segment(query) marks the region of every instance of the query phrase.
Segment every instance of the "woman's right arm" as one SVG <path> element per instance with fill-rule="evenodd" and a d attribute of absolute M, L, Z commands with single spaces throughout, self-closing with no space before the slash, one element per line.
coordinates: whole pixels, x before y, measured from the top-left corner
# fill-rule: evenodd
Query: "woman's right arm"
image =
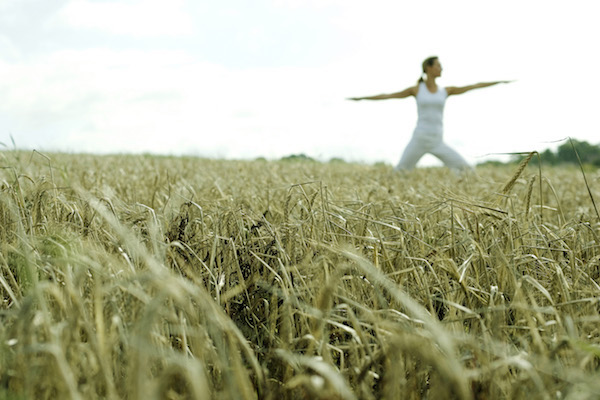
<path fill-rule="evenodd" d="M 354 101 L 363 100 L 381 100 L 399 98 L 405 98 L 411 96 L 416 96 L 417 92 L 417 86 L 413 86 L 399 92 L 388 94 L 374 95 L 376 96 L 359 97 L 349 98 L 349 100 L 356 100 Z"/>

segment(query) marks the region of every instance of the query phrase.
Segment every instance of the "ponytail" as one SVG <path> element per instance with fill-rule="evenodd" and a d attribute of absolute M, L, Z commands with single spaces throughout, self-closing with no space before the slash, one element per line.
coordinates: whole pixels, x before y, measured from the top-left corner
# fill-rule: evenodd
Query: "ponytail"
<path fill-rule="evenodd" d="M 426 68 L 428 67 L 431 67 L 438 58 L 437 56 L 432 56 L 423 61 L 422 66 L 422 74 L 418 81 L 418 84 L 424 82 L 423 74 L 427 73 L 426 72 Z"/>

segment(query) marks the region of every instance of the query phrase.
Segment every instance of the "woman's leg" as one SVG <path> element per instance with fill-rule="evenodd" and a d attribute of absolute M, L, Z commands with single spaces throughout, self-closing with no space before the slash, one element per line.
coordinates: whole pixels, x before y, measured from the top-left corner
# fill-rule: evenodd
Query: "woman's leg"
<path fill-rule="evenodd" d="M 438 158 L 448 167 L 452 169 L 459 170 L 470 169 L 471 167 L 463 157 L 457 152 L 445 143 L 441 142 L 429 152 Z"/>
<path fill-rule="evenodd" d="M 395 168 L 397 170 L 410 170 L 414 168 L 418 162 L 428 151 L 428 147 L 420 140 L 416 139 L 413 137 L 405 148 L 401 158 L 399 162 Z"/>

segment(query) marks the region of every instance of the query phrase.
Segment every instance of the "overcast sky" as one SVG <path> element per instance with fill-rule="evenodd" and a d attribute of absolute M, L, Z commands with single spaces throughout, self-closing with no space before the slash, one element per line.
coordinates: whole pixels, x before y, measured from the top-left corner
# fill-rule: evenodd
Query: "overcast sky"
<path fill-rule="evenodd" d="M 511 0 L 495 1 L 298 0 L 0 0 L 0 142 L 11 148 L 11 134 L 18 148 L 46 151 L 93 152 L 145 152 L 231 158 L 273 158 L 300 153 L 325 160 L 336 157 L 354 161 L 396 163 L 412 133 L 417 116 L 414 98 L 353 103 L 345 98 L 394 92 L 415 84 L 424 58 L 438 54 L 444 68 L 440 84 L 458 86 L 484 81 L 516 79 L 514 83 L 482 89 L 448 99 L 445 117 L 445 139 L 472 163 L 490 158 L 489 154 L 556 148 L 556 141 L 569 136 L 595 143 L 600 142 L 597 121 L 600 87 L 598 78 L 600 25 L 594 1 Z M 433 158 L 425 158 L 422 165 L 433 163 Z"/>

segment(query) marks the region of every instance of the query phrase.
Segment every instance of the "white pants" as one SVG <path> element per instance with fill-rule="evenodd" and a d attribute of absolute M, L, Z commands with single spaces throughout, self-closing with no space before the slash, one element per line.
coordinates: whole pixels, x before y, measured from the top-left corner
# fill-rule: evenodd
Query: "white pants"
<path fill-rule="evenodd" d="M 399 162 L 395 169 L 398 170 L 409 170 L 414 168 L 418 162 L 426 153 L 430 153 L 442 161 L 449 168 L 457 170 L 468 169 L 470 167 L 464 158 L 444 142 L 442 134 L 434 134 L 415 132 L 405 149 Z"/>

